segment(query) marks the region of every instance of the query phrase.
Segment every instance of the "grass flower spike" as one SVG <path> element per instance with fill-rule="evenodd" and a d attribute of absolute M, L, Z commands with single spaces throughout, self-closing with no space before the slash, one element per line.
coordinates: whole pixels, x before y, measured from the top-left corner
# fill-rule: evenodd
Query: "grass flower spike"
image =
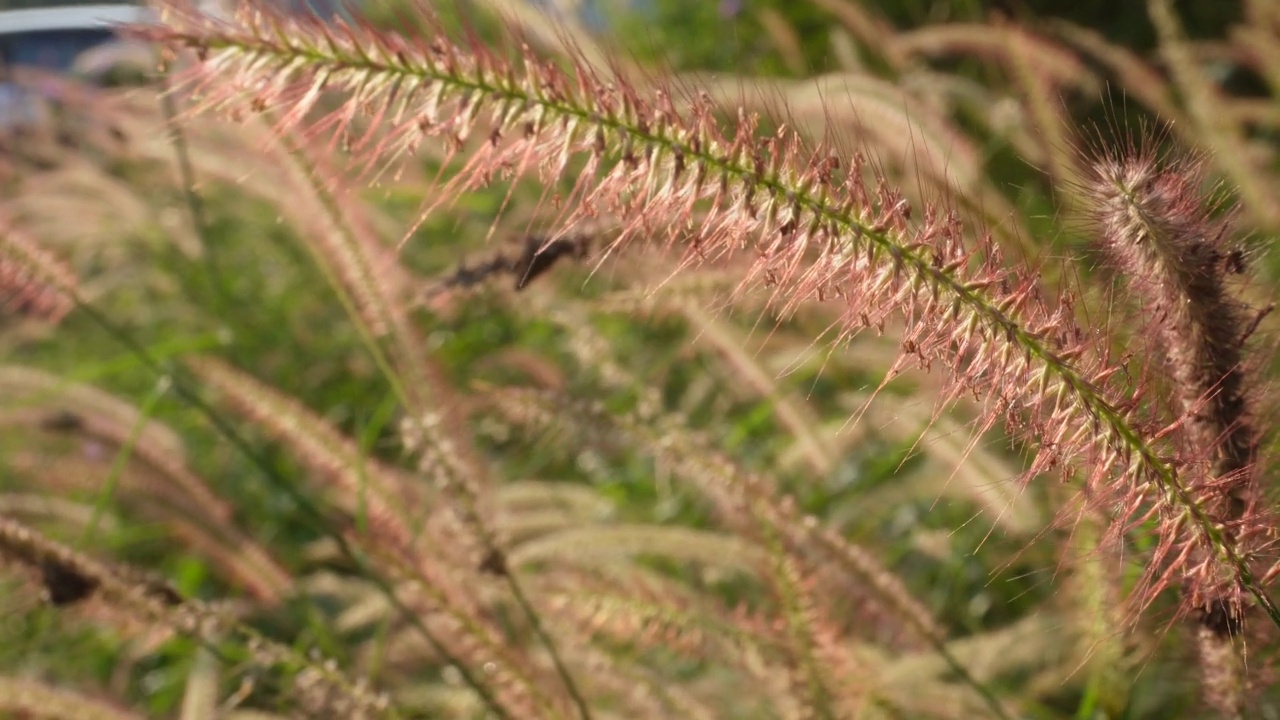
<path fill-rule="evenodd" d="M 910 365 L 944 369 L 943 405 L 970 391 L 985 402 L 982 429 L 1002 424 L 1036 448 L 1025 478 L 1056 469 L 1078 474 L 1111 516 L 1115 536 L 1152 513 L 1160 516 L 1160 539 L 1141 593 L 1143 604 L 1165 588 L 1188 580 L 1196 598 L 1220 593 L 1223 581 L 1252 593 L 1279 624 L 1280 618 L 1205 501 L 1174 470 L 1154 418 L 1144 416 L 1138 393 L 1119 381 L 1124 369 L 1071 314 L 1069 301 L 1044 298 L 1035 272 L 1007 267 L 989 238 L 970 240 L 960 219 L 941 205 L 915 210 L 898 190 L 873 177 L 860 157 L 838 157 L 782 126 L 765 133 L 761 119 L 742 113 L 730 127 L 723 126 L 704 97 L 680 102 L 670 88 L 644 93 L 619 78 L 605 78 L 580 65 L 567 72 L 523 48 L 512 61 L 478 44 L 455 45 L 441 33 L 413 39 L 339 21 L 332 26 L 251 9 L 226 22 L 172 10 L 167 25 L 140 32 L 172 49 L 193 48 L 198 57 L 186 84 L 207 108 L 241 113 L 261 109 L 283 110 L 280 126 L 334 134 L 373 168 L 393 162 L 432 137 L 443 142 L 451 156 L 466 156 L 460 170 L 443 184 L 428 210 L 497 178 L 538 173 L 547 185 L 573 180 L 563 203 L 565 231 L 602 214 L 622 219 L 615 247 L 657 231 L 682 252 L 682 268 L 731 255 L 753 258 L 740 287 L 766 286 L 776 309 L 785 314 L 812 300 L 835 300 L 844 304 L 837 340 L 900 321 L 903 352 L 890 375 Z M 337 109 L 320 109 L 328 92 L 346 94 Z"/>
<path fill-rule="evenodd" d="M 990 2 L 947 5 L 946 17 L 848 0 L 617 3 L 393 0 L 349 5 L 157 0 L 145 24 L 114 27 L 119 43 L 85 52 L 71 69 L 0 67 L 24 104 L 12 128 L 1 119 L 0 264 L 0 617 L 0 682 L 16 712 L 113 717 L 606 718 L 1056 719 L 1280 717 L 1276 439 L 1269 389 L 1280 366 L 1261 352 L 1280 327 L 1269 303 L 1280 275 L 1267 199 L 1280 187 L 1280 11 L 1264 3 L 1138 3 L 1102 20 L 1085 8 L 998 8 Z"/>
<path fill-rule="evenodd" d="M 1230 294 L 1229 277 L 1245 272 L 1242 248 L 1233 245 L 1229 213 L 1218 213 L 1201 195 L 1207 182 L 1202 161 L 1194 157 L 1165 156 L 1149 146 L 1101 156 L 1093 164 L 1093 177 L 1087 186 L 1104 249 L 1140 305 L 1155 360 L 1164 366 L 1175 416 L 1180 418 L 1190 495 L 1223 532 L 1223 538 L 1247 563 L 1264 551 L 1271 522 L 1264 515 L 1257 480 L 1258 435 L 1247 391 L 1252 386 L 1243 352 L 1245 343 L 1264 313 L 1252 311 Z M 1228 576 L 1207 576 L 1189 587 L 1190 604 L 1199 612 L 1201 657 L 1211 702 L 1230 715 L 1240 716 L 1243 700 L 1241 647 L 1233 647 L 1232 638 L 1241 632 L 1245 609 L 1238 584 Z"/>
<path fill-rule="evenodd" d="M 56 323 L 74 308 L 75 274 L 69 267 L 16 227 L 6 218 L 0 215 L 0 309 L 6 312 Z"/>

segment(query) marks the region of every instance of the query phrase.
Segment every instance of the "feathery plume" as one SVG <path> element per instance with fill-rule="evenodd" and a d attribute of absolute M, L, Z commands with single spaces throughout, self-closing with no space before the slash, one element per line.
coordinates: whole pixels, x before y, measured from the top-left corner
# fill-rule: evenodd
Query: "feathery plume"
<path fill-rule="evenodd" d="M 1199 156 L 1161 154 L 1152 144 L 1134 147 L 1132 143 L 1122 151 L 1104 154 L 1092 163 L 1092 177 L 1086 184 L 1103 249 L 1140 304 L 1143 316 L 1150 324 L 1144 335 L 1154 340 L 1150 349 L 1167 374 L 1169 392 L 1187 448 L 1188 491 L 1211 520 L 1223 529 L 1223 539 L 1246 562 L 1257 555 L 1271 524 L 1259 509 L 1256 466 L 1259 439 L 1250 408 L 1248 367 L 1242 350 L 1260 316 L 1230 294 L 1228 277 L 1244 272 L 1243 249 L 1233 245 L 1230 213 L 1222 213 L 1201 194 L 1207 183 L 1204 160 Z M 1201 627 L 1197 634 L 1207 696 L 1225 715 L 1237 717 L 1243 712 L 1243 648 L 1233 645 L 1232 638 L 1243 630 L 1244 605 L 1240 587 L 1229 577 L 1209 576 L 1190 586 L 1190 603 L 1198 613 Z"/>

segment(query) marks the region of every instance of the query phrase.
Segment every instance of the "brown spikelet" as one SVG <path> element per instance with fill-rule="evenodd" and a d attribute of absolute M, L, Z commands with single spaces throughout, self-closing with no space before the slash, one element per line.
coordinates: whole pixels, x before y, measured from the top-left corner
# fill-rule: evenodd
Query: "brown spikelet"
<path fill-rule="evenodd" d="M 30 317 L 49 322 L 59 322 L 74 306 L 75 274 L 67 265 L 14 225 L 7 216 L 0 215 L 0 313 Z"/>
<path fill-rule="evenodd" d="M 563 258 L 582 260 L 589 256 L 595 235 L 584 233 L 552 238 L 535 234 L 522 237 L 517 248 L 507 251 L 500 251 L 476 265 L 461 265 L 439 281 L 424 293 L 424 300 L 429 303 L 436 297 L 454 289 L 465 289 L 491 281 L 497 276 L 508 275 L 512 278 L 514 289 L 518 291 L 525 290 L 531 283 L 550 270 Z"/>

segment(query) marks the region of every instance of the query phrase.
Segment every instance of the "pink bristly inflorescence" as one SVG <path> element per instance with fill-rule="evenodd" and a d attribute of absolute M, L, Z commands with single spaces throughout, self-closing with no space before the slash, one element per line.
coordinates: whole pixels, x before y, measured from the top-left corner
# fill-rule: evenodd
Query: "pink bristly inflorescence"
<path fill-rule="evenodd" d="M 0 312 L 56 323 L 74 308 L 75 274 L 66 264 L 18 229 L 6 217 L 0 217 Z"/>
<path fill-rule="evenodd" d="M 1238 547 L 1248 528 L 1220 528 L 1221 505 L 1179 471 L 1180 449 L 1170 441 L 1173 425 L 1152 415 L 1102 334 L 1079 325 L 1068 299 L 1045 297 L 1034 268 L 1006 265 L 990 236 L 968 232 L 957 213 L 938 203 L 917 210 L 860 156 L 843 156 L 744 112 L 726 124 L 706 96 L 681 97 L 671 86 L 642 91 L 621 77 L 576 64 L 567 70 L 525 48 L 501 55 L 475 42 L 460 45 L 429 29 L 414 39 L 339 20 L 331 24 L 251 9 L 226 22 L 172 9 L 165 24 L 136 31 L 172 50 L 193 49 L 196 57 L 184 87 L 200 99 L 201 107 L 238 114 L 270 110 L 279 128 L 332 135 L 370 168 L 384 168 L 435 138 L 460 168 L 442 182 L 424 212 L 498 179 L 538 174 L 549 188 L 568 179 L 572 187 L 559 197 L 563 234 L 605 215 L 621 223 L 611 249 L 656 237 L 680 254 L 681 269 L 728 257 L 748 258 L 740 289 L 764 286 L 781 314 L 815 300 L 841 303 L 843 310 L 833 338 L 840 342 L 867 328 L 900 327 L 902 352 L 890 375 L 912 364 L 943 374 L 942 407 L 969 392 L 983 405 L 982 430 L 1002 424 L 1034 450 L 1024 478 L 1052 471 L 1080 477 L 1091 501 L 1112 519 L 1112 540 L 1149 523 L 1159 535 L 1135 607 L 1144 607 L 1165 588 L 1189 584 L 1195 601 L 1249 592 L 1280 621 Z"/>
<path fill-rule="evenodd" d="M 1259 385 L 1246 361 L 1245 344 L 1264 311 L 1253 311 L 1231 293 L 1230 278 L 1244 272 L 1243 253 L 1231 233 L 1231 214 L 1205 198 L 1206 168 L 1200 156 L 1163 154 L 1153 146 L 1126 146 L 1122 152 L 1102 153 L 1092 164 L 1093 175 L 1085 186 L 1104 251 L 1140 307 L 1143 336 L 1151 343 L 1149 353 L 1163 371 L 1170 414 L 1178 419 L 1179 463 L 1188 495 L 1222 533 L 1222 541 L 1246 563 L 1256 563 L 1269 546 L 1274 520 L 1260 502 L 1257 479 L 1259 442 L 1249 392 Z M 1227 715 L 1239 715 L 1244 703 L 1242 660 L 1234 660 L 1230 638 L 1242 632 L 1245 612 L 1240 585 L 1230 573 L 1222 573 L 1205 547 L 1190 558 L 1194 581 L 1187 586 L 1187 603 L 1197 611 L 1201 626 L 1200 651 L 1208 699 Z"/>

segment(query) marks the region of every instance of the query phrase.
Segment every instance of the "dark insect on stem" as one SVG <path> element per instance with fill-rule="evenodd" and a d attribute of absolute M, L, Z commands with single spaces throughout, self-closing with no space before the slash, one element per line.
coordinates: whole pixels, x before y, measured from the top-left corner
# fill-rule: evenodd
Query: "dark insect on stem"
<path fill-rule="evenodd" d="M 478 568 L 481 572 L 499 576 L 506 576 L 508 573 L 508 569 L 506 557 L 502 551 L 496 548 L 491 548 L 485 555 Z"/>
<path fill-rule="evenodd" d="M 513 268 L 513 272 L 516 276 L 515 288 L 522 291 L 533 279 L 549 270 L 560 258 L 567 257 L 580 260 L 588 255 L 589 236 L 582 235 L 560 238 L 547 243 L 542 238 L 535 236 L 526 237 L 523 251 Z"/>
<path fill-rule="evenodd" d="M 168 606 L 175 606 L 183 604 L 185 600 L 181 593 L 165 581 L 157 579 L 153 579 L 145 582 L 146 594 L 150 597 Z"/>
<path fill-rule="evenodd" d="M 1224 263 L 1224 267 L 1226 271 L 1232 274 L 1241 274 L 1245 273 L 1247 269 L 1245 257 L 1243 250 L 1239 249 L 1234 249 L 1225 256 Z"/>
<path fill-rule="evenodd" d="M 70 411 L 62 410 L 47 416 L 40 421 L 39 426 L 42 430 L 61 433 L 77 432 L 84 428 L 84 419 L 79 415 Z"/>
<path fill-rule="evenodd" d="M 500 275 L 514 276 L 514 288 L 518 291 L 525 289 L 534 280 L 547 272 L 564 257 L 579 260 L 589 257 L 593 236 L 585 234 L 567 236 L 548 241 L 545 236 L 537 235 L 525 236 L 516 252 L 499 252 L 489 259 L 475 266 L 461 265 L 426 293 L 429 298 L 454 288 L 468 288 L 478 286 Z"/>
<path fill-rule="evenodd" d="M 1199 623 L 1219 637 L 1233 637 L 1239 635 L 1243 628 L 1243 619 L 1241 609 L 1238 605 L 1223 598 L 1215 598 L 1200 610 Z"/>
<path fill-rule="evenodd" d="M 1275 304 L 1270 304 L 1258 311 L 1253 319 L 1241 335 L 1239 343 L 1243 345 L 1253 334 L 1257 329 L 1263 319 L 1274 310 Z"/>
<path fill-rule="evenodd" d="M 40 569 L 48 601 L 53 605 L 59 607 L 76 603 L 90 597 L 96 590 L 99 583 L 95 578 L 89 577 L 66 565 L 49 560 L 40 562 Z"/>

